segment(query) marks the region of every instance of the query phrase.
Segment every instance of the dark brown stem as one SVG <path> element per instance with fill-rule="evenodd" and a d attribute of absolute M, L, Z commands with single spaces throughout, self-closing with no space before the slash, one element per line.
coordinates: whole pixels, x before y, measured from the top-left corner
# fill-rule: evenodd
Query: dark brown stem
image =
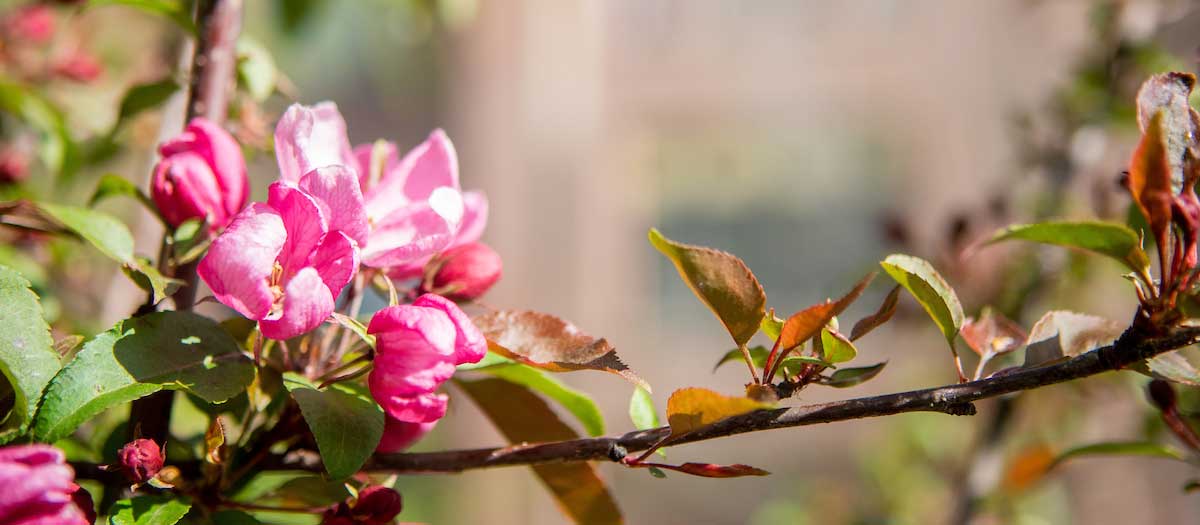
<path fill-rule="evenodd" d="M 758 411 L 726 419 L 673 440 L 674 445 L 707 440 L 744 433 L 914 412 L 938 412 L 957 415 L 974 414 L 972 402 L 1006 394 L 1069 381 L 1123 368 L 1156 355 L 1188 346 L 1200 340 L 1200 326 L 1188 326 L 1176 328 L 1161 336 L 1149 336 L 1135 325 L 1113 344 L 1081 355 L 1061 363 L 1025 370 L 987 379 L 920 390 L 788 408 Z M 365 469 L 373 471 L 412 472 L 455 472 L 471 469 L 556 462 L 609 459 L 611 450 L 618 448 L 633 452 L 647 449 L 670 434 L 669 426 L 612 437 L 593 438 L 506 447 L 438 452 L 379 455 L 370 459 Z"/>
<path fill-rule="evenodd" d="M 231 92 L 234 86 L 236 59 L 236 42 L 241 26 L 242 0 L 197 0 L 195 18 L 198 31 L 191 72 L 191 86 L 187 108 L 187 121 L 200 115 L 218 124 L 224 121 Z M 142 436 L 160 443 L 166 442 L 174 391 L 162 391 L 132 402 L 128 429 L 130 439 L 139 427 Z M 176 310 L 191 310 L 196 298 L 197 280 L 195 263 L 188 263 L 165 273 L 183 281 L 182 285 L 172 297 Z M 139 309 L 139 313 L 147 313 L 155 310 L 152 302 Z M 165 256 L 159 262 L 160 270 L 168 270 Z"/>

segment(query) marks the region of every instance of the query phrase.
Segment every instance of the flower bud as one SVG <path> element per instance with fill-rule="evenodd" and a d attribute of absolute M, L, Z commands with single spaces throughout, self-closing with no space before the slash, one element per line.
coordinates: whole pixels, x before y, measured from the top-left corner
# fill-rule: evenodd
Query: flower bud
<path fill-rule="evenodd" d="M 54 73 L 74 82 L 87 83 L 94 81 L 103 73 L 103 66 L 96 57 L 80 49 L 75 51 L 59 60 L 54 65 Z"/>
<path fill-rule="evenodd" d="M 123 446 L 118 455 L 121 470 L 132 483 L 143 483 L 154 477 L 163 468 L 164 460 L 161 449 L 152 439 L 137 439 Z"/>
<path fill-rule="evenodd" d="M 357 500 L 351 511 L 351 515 L 360 522 L 372 525 L 382 525 L 389 524 L 402 511 L 402 499 L 400 494 L 391 488 L 380 486 L 369 486 L 359 491 Z"/>
<path fill-rule="evenodd" d="M 440 256 L 441 265 L 436 271 L 432 283 L 434 292 L 456 301 L 467 301 L 479 298 L 498 281 L 502 273 L 502 260 L 496 252 L 483 243 L 475 242 L 456 247 L 447 251 Z"/>
<path fill-rule="evenodd" d="M 76 485 L 76 489 L 71 494 L 71 499 L 88 524 L 94 524 L 97 518 L 94 501 L 90 493 L 85 489 Z"/>
<path fill-rule="evenodd" d="M 210 230 L 215 231 L 224 227 L 246 204 L 248 197 L 248 184 L 244 157 L 236 140 L 222 128 L 203 118 L 195 118 L 182 134 L 162 144 L 159 149 L 162 158 L 155 167 L 151 187 L 151 196 L 166 221 L 175 227 L 192 218 L 207 219 Z"/>
<path fill-rule="evenodd" d="M 6 147 L 0 150 L 0 184 L 9 184 L 21 182 L 27 178 L 29 158 L 28 154 L 17 148 L 13 147 Z"/>
<path fill-rule="evenodd" d="M 20 8 L 8 15 L 3 22 L 6 32 L 16 40 L 37 44 L 43 44 L 49 41 L 55 31 L 55 16 L 53 11 L 49 6 L 33 4 Z"/>

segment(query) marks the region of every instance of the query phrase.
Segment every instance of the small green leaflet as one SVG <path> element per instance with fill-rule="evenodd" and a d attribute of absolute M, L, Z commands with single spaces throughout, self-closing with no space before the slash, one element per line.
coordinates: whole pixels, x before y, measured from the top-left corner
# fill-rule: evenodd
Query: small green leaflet
<path fill-rule="evenodd" d="M 342 382 L 331 385 L 323 390 L 319 390 L 303 376 L 290 372 L 284 375 L 285 385 L 299 405 L 304 418 L 315 437 L 326 470 L 333 479 L 343 479 L 355 474 L 375 450 L 382 437 L 385 417 L 383 411 L 370 395 L 365 386 L 356 383 Z"/>
<path fill-rule="evenodd" d="M 1076 222 L 1058 221 L 1033 224 L 1013 225 L 996 232 L 986 244 L 1015 239 L 1082 249 L 1110 257 L 1126 265 L 1129 269 L 1140 274 L 1144 273 L 1149 267 L 1149 258 L 1142 248 L 1139 237 L 1133 230 L 1122 224 L 1105 222 Z"/>
<path fill-rule="evenodd" d="M 44 319 L 38 297 L 29 289 L 29 282 L 14 270 L 0 265 L 0 317 L 0 372 L 11 386 L 13 395 L 13 407 L 0 426 L 0 443 L 8 442 L 24 431 L 34 416 L 42 393 L 61 366 L 48 326 Z"/>
<path fill-rule="evenodd" d="M 963 309 L 954 291 L 927 261 L 909 255 L 893 254 L 884 259 L 880 264 L 890 276 L 913 295 L 939 327 L 948 343 L 952 346 L 964 319 Z"/>

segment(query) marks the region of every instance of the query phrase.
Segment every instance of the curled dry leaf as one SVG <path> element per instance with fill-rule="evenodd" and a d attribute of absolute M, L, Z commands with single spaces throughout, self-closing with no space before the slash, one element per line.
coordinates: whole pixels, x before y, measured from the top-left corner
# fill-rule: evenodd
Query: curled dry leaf
<path fill-rule="evenodd" d="M 1076 356 L 1080 354 L 1112 343 L 1125 329 L 1120 323 L 1094 316 L 1067 311 L 1049 311 L 1034 326 L 1030 332 L 1025 358 L 1024 367 L 1038 366 L 1062 359 Z"/>
<path fill-rule="evenodd" d="M 960 332 L 963 339 L 969 347 L 981 356 L 990 355 L 1000 355 L 1013 351 L 1025 344 L 1028 336 L 1021 327 L 1001 314 L 986 309 L 979 319 L 969 318 L 965 321 Z"/>
<path fill-rule="evenodd" d="M 580 370 L 596 370 L 617 374 L 634 384 L 650 391 L 650 386 L 621 361 L 613 347 L 603 338 L 595 338 L 583 332 L 570 322 L 549 314 L 520 310 L 500 310 L 474 317 L 473 321 L 486 337 L 491 351 L 527 365 L 554 372 L 564 372 Z"/>
<path fill-rule="evenodd" d="M 1165 112 L 1159 111 L 1152 116 L 1133 155 L 1130 165 L 1128 181 L 1129 191 L 1145 217 L 1154 236 L 1160 243 L 1167 241 L 1172 215 L 1172 203 L 1173 199 L 1171 163 L 1167 147 Z M 1165 254 L 1159 252 L 1160 265 L 1165 267 Z"/>
<path fill-rule="evenodd" d="M 729 417 L 735 416 L 761 409 L 770 408 L 771 405 L 743 397 L 727 396 L 711 390 L 695 387 L 690 387 L 675 391 L 668 400 L 667 409 L 668 424 L 671 428 L 671 437 L 679 436 Z"/>
<path fill-rule="evenodd" d="M 1143 83 L 1137 94 L 1137 114 L 1139 127 L 1145 135 L 1154 125 L 1153 121 L 1156 115 L 1162 114 L 1163 136 L 1163 144 L 1170 166 L 1170 182 L 1173 192 L 1178 193 L 1183 185 L 1183 165 L 1185 152 L 1194 142 L 1199 130 L 1196 115 L 1187 102 L 1197 79 L 1191 73 L 1169 72 L 1152 76 Z"/>
<path fill-rule="evenodd" d="M 876 312 L 858 321 L 853 327 L 851 331 L 850 340 L 855 341 L 864 336 L 876 328 L 887 322 L 895 313 L 901 287 L 898 285 L 892 288 Z"/>
<path fill-rule="evenodd" d="M 679 465 L 672 465 L 656 463 L 641 463 L 628 464 L 632 467 L 641 467 L 674 471 L 702 477 L 717 478 L 729 478 L 749 476 L 768 476 L 770 472 L 751 466 L 743 464 L 722 465 L 703 463 L 690 462 Z"/>
<path fill-rule="evenodd" d="M 724 325 L 738 347 L 744 345 L 758 332 L 765 313 L 766 296 L 760 283 L 741 259 L 729 253 L 709 248 L 679 243 L 666 238 L 654 228 L 649 231 L 649 239 L 652 245 L 673 262 L 681 277 L 698 298 L 706 304 Z"/>

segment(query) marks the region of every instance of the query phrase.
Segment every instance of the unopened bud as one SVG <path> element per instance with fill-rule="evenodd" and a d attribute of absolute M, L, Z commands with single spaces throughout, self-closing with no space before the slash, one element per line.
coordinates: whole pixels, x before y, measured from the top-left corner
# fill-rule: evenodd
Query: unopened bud
<path fill-rule="evenodd" d="M 467 301 L 477 299 L 485 293 L 500 279 L 502 272 L 502 259 L 496 252 L 483 243 L 475 242 L 452 248 L 441 255 L 441 264 L 433 278 L 431 292 L 437 293 L 455 301 Z"/>
<path fill-rule="evenodd" d="M 1152 403 L 1162 411 L 1174 410 L 1176 405 L 1176 394 L 1172 386 L 1167 381 L 1156 379 L 1151 381 L 1148 387 L 1148 395 Z"/>
<path fill-rule="evenodd" d="M 376 485 L 364 488 L 359 492 L 357 500 L 351 511 L 352 516 L 358 521 L 373 525 L 380 525 L 389 524 L 402 511 L 402 499 L 400 494 L 391 488 Z"/>
<path fill-rule="evenodd" d="M 123 446 L 118 455 L 121 470 L 132 483 L 143 483 L 154 477 L 163 468 L 164 460 L 161 448 L 152 439 L 137 439 Z"/>
<path fill-rule="evenodd" d="M 0 184 L 5 184 L 18 183 L 26 179 L 28 174 L 29 155 L 15 147 L 5 147 L 0 150 Z"/>

